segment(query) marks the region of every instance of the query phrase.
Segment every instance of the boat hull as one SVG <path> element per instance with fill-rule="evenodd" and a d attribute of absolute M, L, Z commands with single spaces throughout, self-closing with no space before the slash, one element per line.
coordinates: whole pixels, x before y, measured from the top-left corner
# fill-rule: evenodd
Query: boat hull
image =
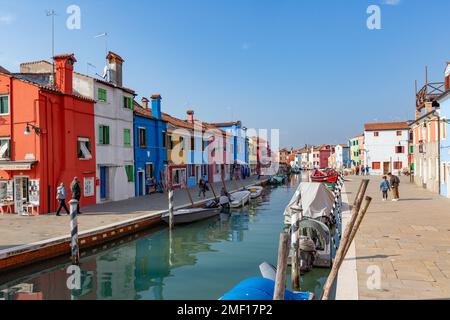
<path fill-rule="evenodd" d="M 218 208 L 204 209 L 189 210 L 191 209 L 183 210 L 179 210 L 174 212 L 174 223 L 175 225 L 192 223 L 213 217 L 219 215 L 221 211 L 221 207 Z M 169 224 L 169 214 L 162 215 L 162 220 L 168 224 Z"/>

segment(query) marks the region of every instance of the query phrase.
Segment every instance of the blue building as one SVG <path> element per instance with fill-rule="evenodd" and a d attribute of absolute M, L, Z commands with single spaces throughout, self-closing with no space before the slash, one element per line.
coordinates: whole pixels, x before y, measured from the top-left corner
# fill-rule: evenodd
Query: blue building
<path fill-rule="evenodd" d="M 247 136 L 247 129 L 243 127 L 241 121 L 233 121 L 235 122 L 212 123 L 212 125 L 227 132 L 231 137 L 231 149 L 232 153 L 230 157 L 232 168 L 232 177 L 246 178 L 250 176 L 249 159 L 249 142 Z"/>
<path fill-rule="evenodd" d="M 447 85 L 446 89 L 447 91 L 436 100 L 440 106 L 440 127 L 441 131 L 440 136 L 440 193 L 443 196 L 450 198 L 450 137 L 448 137 L 447 129 L 450 118 L 450 85 Z M 450 71 L 448 77 L 450 79 Z"/>
<path fill-rule="evenodd" d="M 166 142 L 167 122 L 162 119 L 161 108 L 161 95 L 153 95 L 151 98 L 152 109 L 148 107 L 149 100 L 145 98 L 142 99 L 142 106 L 134 101 L 134 148 L 135 170 L 136 179 L 135 180 L 135 190 L 136 196 L 142 196 L 150 193 L 155 190 L 154 179 L 156 180 L 158 190 L 161 190 L 167 163 L 167 153 Z"/>

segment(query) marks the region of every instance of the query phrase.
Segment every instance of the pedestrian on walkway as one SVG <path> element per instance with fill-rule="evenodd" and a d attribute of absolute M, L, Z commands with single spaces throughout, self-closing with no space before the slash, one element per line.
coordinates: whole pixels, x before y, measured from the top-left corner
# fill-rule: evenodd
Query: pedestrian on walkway
<path fill-rule="evenodd" d="M 60 216 L 60 213 L 63 207 L 68 215 L 70 214 L 68 207 L 67 209 L 66 200 L 66 193 L 65 189 L 64 184 L 65 183 L 61 182 L 57 189 L 57 195 L 56 197 L 59 203 L 59 205 L 56 214 L 58 216 Z"/>
<path fill-rule="evenodd" d="M 74 177 L 74 178 L 70 186 L 70 188 L 72 195 L 72 199 L 76 200 L 78 201 L 77 208 L 77 214 L 81 214 L 80 209 L 80 204 L 79 204 L 81 197 L 81 188 L 77 177 Z"/>
<path fill-rule="evenodd" d="M 356 175 L 358 176 L 360 172 L 360 167 L 358 166 L 357 165 L 355 169 L 356 171 Z"/>
<path fill-rule="evenodd" d="M 201 196 L 203 193 L 203 198 L 206 198 L 206 191 L 210 190 L 209 189 L 207 185 L 206 180 L 205 178 L 201 178 L 199 182 L 199 193 L 198 197 L 202 197 Z"/>
<path fill-rule="evenodd" d="M 392 174 L 393 173 L 388 173 L 388 176 L 390 180 L 390 184 L 392 189 L 393 194 L 393 198 L 392 201 L 399 201 L 400 196 L 399 195 L 399 189 L 400 181 L 399 177 Z"/>
<path fill-rule="evenodd" d="M 391 188 L 386 176 L 383 176 L 383 179 L 380 185 L 380 189 L 382 193 L 383 199 L 383 201 L 387 201 L 388 199 L 388 192 L 391 191 Z"/>
<path fill-rule="evenodd" d="M 369 170 L 370 170 L 369 166 L 367 164 L 366 169 L 366 175 L 369 176 L 370 174 Z"/>

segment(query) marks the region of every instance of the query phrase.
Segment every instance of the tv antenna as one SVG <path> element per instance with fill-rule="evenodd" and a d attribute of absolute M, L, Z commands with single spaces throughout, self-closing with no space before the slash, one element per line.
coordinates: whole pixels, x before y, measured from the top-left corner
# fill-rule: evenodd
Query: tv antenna
<path fill-rule="evenodd" d="M 54 9 L 53 9 L 46 11 L 46 16 L 48 17 L 52 17 L 52 71 L 53 75 L 52 84 L 53 88 L 55 85 L 55 65 L 54 61 L 55 53 L 55 19 L 56 13 Z"/>
<path fill-rule="evenodd" d="M 100 38 L 104 38 L 105 42 L 105 60 L 108 54 L 108 41 L 107 43 L 108 34 L 109 33 L 105 32 L 94 36 L 95 39 Z M 107 80 L 107 78 L 109 70 L 108 62 L 106 62 L 104 67 L 103 70 L 102 75 L 96 74 L 105 80 Z"/>
<path fill-rule="evenodd" d="M 87 62 L 87 74 L 89 77 L 89 70 L 90 66 L 92 69 L 93 67 L 95 71 L 96 67 L 96 66 L 89 62 Z"/>

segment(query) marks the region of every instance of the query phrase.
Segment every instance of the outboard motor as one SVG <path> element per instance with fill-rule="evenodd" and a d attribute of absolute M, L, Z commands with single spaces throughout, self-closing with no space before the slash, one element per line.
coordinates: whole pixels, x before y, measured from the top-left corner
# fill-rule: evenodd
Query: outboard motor
<path fill-rule="evenodd" d="M 301 273 L 306 273 L 310 271 L 313 267 L 315 259 L 316 253 L 316 246 L 314 242 L 311 238 L 305 236 L 301 236 L 300 239 L 300 246 L 299 244 L 300 252 L 300 269 Z"/>
<path fill-rule="evenodd" d="M 230 206 L 230 201 L 229 197 L 225 196 L 220 196 L 219 201 L 220 205 L 224 208 L 229 208 Z"/>
<path fill-rule="evenodd" d="M 216 200 L 212 200 L 208 201 L 205 205 L 205 208 L 214 208 L 218 207 L 218 201 Z"/>

